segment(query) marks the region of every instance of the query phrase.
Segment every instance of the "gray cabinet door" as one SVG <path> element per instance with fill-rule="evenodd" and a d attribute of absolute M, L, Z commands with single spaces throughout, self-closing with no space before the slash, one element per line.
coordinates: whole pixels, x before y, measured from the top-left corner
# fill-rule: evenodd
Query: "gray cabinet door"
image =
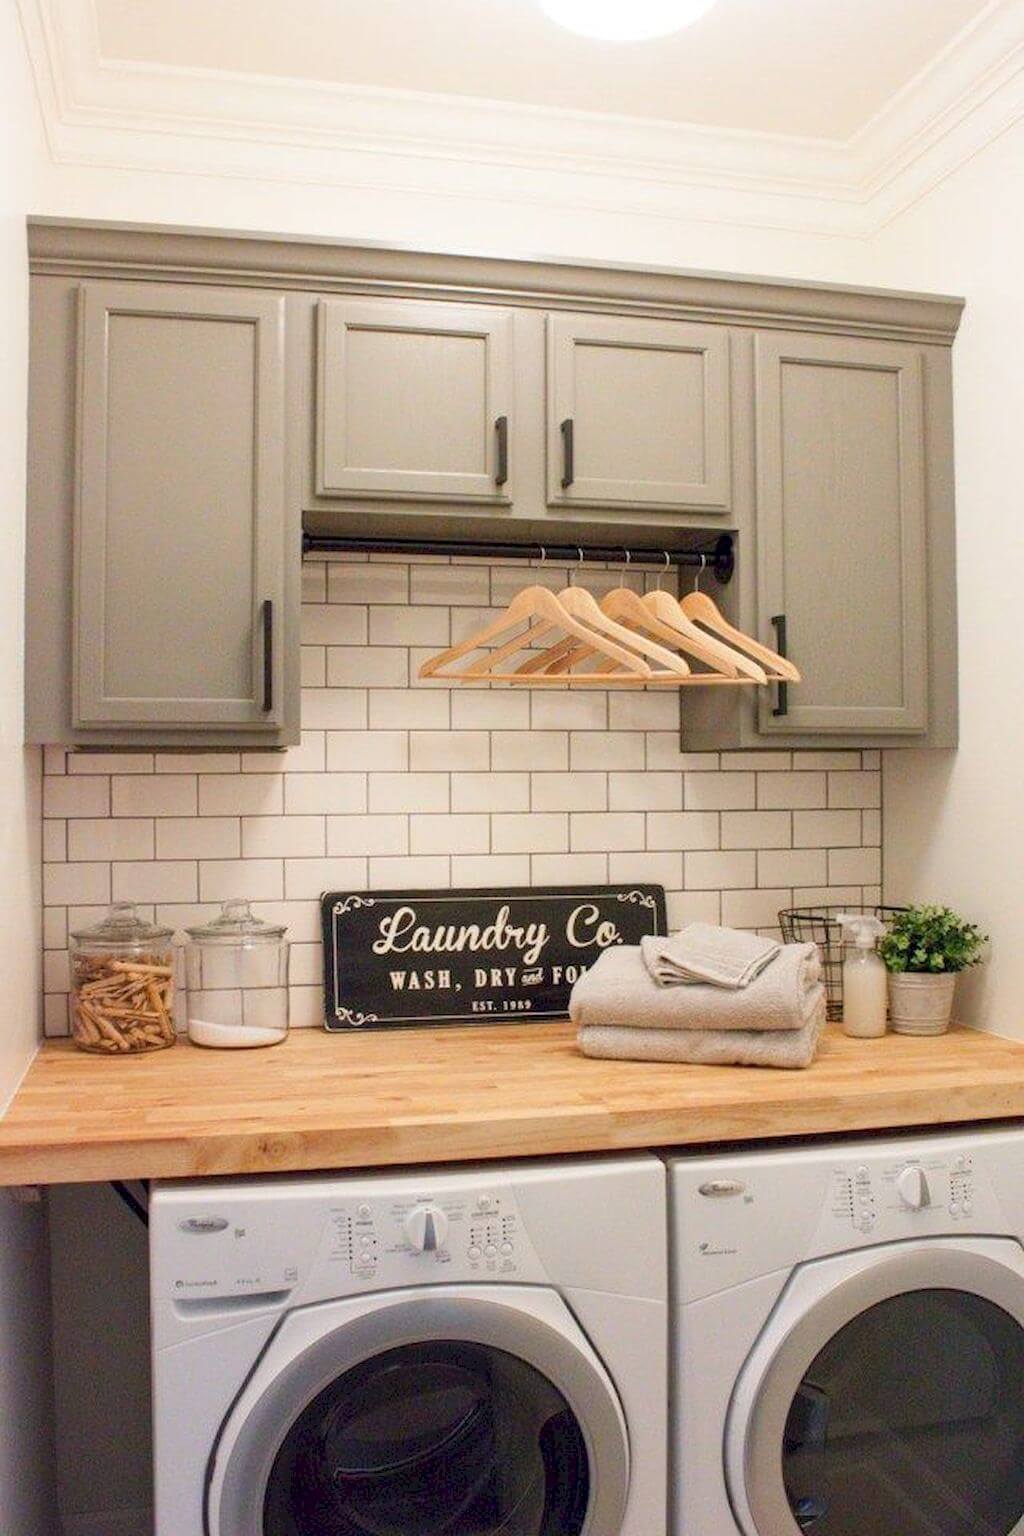
<path fill-rule="evenodd" d="M 682 511 L 726 511 L 730 506 L 729 391 L 729 331 L 723 327 L 682 322 L 596 316 L 554 315 L 548 316 L 548 392 L 547 475 L 548 503 L 552 506 L 626 504 Z"/>
<path fill-rule="evenodd" d="M 762 639 L 773 644 L 772 616 L 785 615 L 789 653 L 803 674 L 802 684 L 789 687 L 786 713 L 779 715 L 771 698 L 760 700 L 762 732 L 924 732 L 928 726 L 924 433 L 921 353 L 914 345 L 854 338 L 773 333 L 757 335 L 755 361 L 758 606 Z"/>
<path fill-rule="evenodd" d="M 281 721 L 282 665 L 278 638 L 284 610 L 284 408 L 283 299 L 251 292 L 97 281 L 81 287 L 79 312 L 78 465 L 75 515 L 73 716 L 76 727 L 133 724 L 202 727 L 277 727 Z"/>
<path fill-rule="evenodd" d="M 512 316 L 511 311 L 441 303 L 324 299 L 318 305 L 316 488 L 319 495 L 367 498 L 481 501 L 509 504 L 512 496 Z"/>

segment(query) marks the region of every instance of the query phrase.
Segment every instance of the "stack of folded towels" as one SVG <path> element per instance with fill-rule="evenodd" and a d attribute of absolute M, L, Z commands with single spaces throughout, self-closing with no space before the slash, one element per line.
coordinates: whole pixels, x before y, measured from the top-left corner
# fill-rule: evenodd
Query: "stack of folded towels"
<path fill-rule="evenodd" d="M 696 922 L 668 937 L 644 937 L 640 946 L 609 947 L 573 988 L 569 1006 L 571 1020 L 579 1027 L 579 1043 L 583 1053 L 594 1057 L 801 1068 L 812 1062 L 825 1020 L 826 1006 L 819 955 L 814 943 L 782 945 L 766 937 Z"/>

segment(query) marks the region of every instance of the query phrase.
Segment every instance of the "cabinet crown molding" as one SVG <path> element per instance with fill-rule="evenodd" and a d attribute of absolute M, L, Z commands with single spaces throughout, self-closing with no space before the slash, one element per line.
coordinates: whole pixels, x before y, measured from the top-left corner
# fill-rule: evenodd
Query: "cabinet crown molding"
<path fill-rule="evenodd" d="M 445 253 L 361 243 L 127 223 L 36 218 L 28 222 L 29 263 L 33 274 L 182 282 L 396 297 L 413 297 L 670 318 L 697 318 L 713 323 L 830 332 L 951 346 L 965 305 L 960 297 L 655 267 L 587 264 L 569 260 L 504 258 L 464 253 Z"/>

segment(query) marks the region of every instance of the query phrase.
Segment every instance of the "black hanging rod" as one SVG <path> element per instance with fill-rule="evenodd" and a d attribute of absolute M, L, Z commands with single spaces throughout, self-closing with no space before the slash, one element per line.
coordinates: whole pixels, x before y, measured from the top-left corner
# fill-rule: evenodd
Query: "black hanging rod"
<path fill-rule="evenodd" d="M 607 546 L 464 540 L 370 537 L 308 533 L 304 531 L 302 537 L 302 554 L 363 553 L 473 557 L 494 560 L 548 560 L 555 564 L 604 563 L 671 568 L 707 569 L 722 584 L 728 583 L 734 571 L 734 548 L 732 535 L 720 535 L 709 550 L 691 550 L 625 547 L 621 545 Z"/>

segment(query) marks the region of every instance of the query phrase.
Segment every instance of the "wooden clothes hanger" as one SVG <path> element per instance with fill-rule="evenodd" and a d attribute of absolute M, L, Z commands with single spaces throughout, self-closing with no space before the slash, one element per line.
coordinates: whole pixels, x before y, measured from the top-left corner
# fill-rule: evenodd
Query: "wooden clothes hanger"
<path fill-rule="evenodd" d="M 580 676 L 538 679 L 553 682 L 580 682 L 597 685 L 628 680 L 631 676 L 645 682 L 651 675 L 651 669 L 641 656 L 612 638 L 589 628 L 564 606 L 561 600 L 545 586 L 533 585 L 516 594 L 503 613 L 481 629 L 421 664 L 418 675 L 422 678 L 445 678 L 457 681 L 523 681 L 515 672 L 494 671 L 497 665 L 530 645 L 533 639 L 556 629 L 593 648 L 625 671 L 613 670 L 591 672 Z M 518 633 L 491 654 L 486 662 L 461 670 L 452 670 L 452 664 L 468 654 L 488 646 L 510 630 L 534 620 L 528 630 Z"/>
<path fill-rule="evenodd" d="M 800 672 L 792 662 L 735 627 L 726 619 L 712 599 L 699 589 L 699 572 L 693 590 L 680 600 L 680 607 L 687 618 L 712 630 L 768 668 L 773 679 L 790 681 L 798 683 L 802 680 Z"/>

